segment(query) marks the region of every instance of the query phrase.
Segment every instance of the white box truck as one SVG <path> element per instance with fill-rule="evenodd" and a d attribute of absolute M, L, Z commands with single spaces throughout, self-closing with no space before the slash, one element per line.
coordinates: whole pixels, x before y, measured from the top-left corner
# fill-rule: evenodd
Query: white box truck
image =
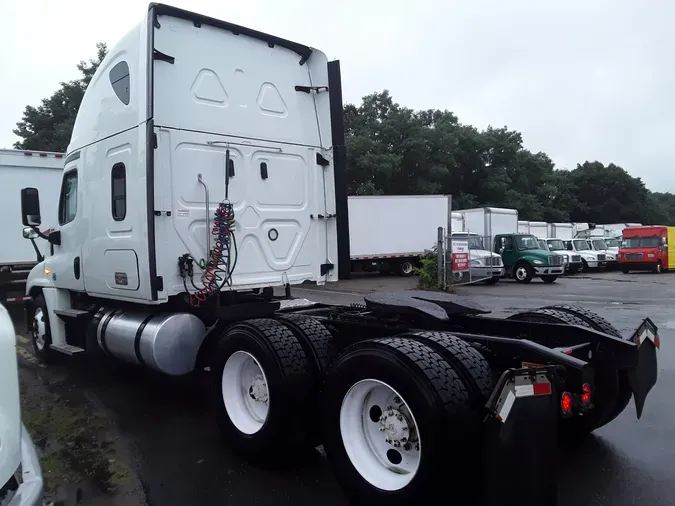
<path fill-rule="evenodd" d="M 496 208 L 477 208 L 458 211 L 464 214 L 466 230 L 483 236 L 484 243 L 489 244 L 493 252 L 500 253 L 505 270 L 505 277 L 513 277 L 518 283 L 529 283 L 535 276 L 539 277 L 546 283 L 553 283 L 558 277 L 564 273 L 564 257 L 540 248 L 537 237 L 528 232 L 519 232 L 527 226 L 529 231 L 529 222 L 518 221 L 518 212 L 512 209 Z"/>
<path fill-rule="evenodd" d="M 559 223 L 547 223 L 548 236 L 546 238 L 547 245 L 549 250 L 561 255 L 565 258 L 565 268 L 566 272 L 575 273 L 583 270 L 583 264 L 581 255 L 568 250 L 565 241 L 573 238 L 573 224 L 561 222 Z"/>
<path fill-rule="evenodd" d="M 508 476 L 509 490 L 498 490 L 500 504 L 516 504 L 533 485 L 527 465 L 494 466 L 507 449 L 517 456 L 519 444 L 539 453 L 534 463 L 554 458 L 558 429 L 581 437 L 614 420 L 634 397 L 639 416 L 657 376 L 657 328 L 645 317 L 630 340 L 611 337 L 598 314 L 568 306 L 511 315 L 508 319 L 485 316 L 490 311 L 459 295 L 415 290 L 364 294 L 364 305 L 317 304 L 288 300 L 292 284 L 334 282 L 350 266 L 346 155 L 340 67 L 315 48 L 175 7 L 152 3 L 144 16 L 110 51 L 93 76 L 80 107 L 65 160 L 56 225 L 47 235 L 42 228 L 40 192 L 34 186 L 21 189 L 21 221 L 28 230 L 47 237 L 55 252 L 33 268 L 26 282 L 28 327 L 35 355 L 47 364 L 56 353 L 91 361 L 118 359 L 174 377 L 200 371 L 210 382 L 211 411 L 228 450 L 267 466 L 288 466 L 289 458 L 322 444 L 328 461 L 349 502 L 401 506 L 431 503 L 450 489 L 457 504 L 480 504 L 483 487 L 465 486 L 479 475 Z M 423 223 L 390 225 L 389 232 L 403 238 Z M 558 350 L 581 344 L 594 352 L 569 356 Z M 494 230 L 501 218 L 518 219 L 515 211 L 507 216 L 490 212 Z M 596 374 L 607 384 L 596 392 Z M 285 297 L 275 296 L 274 289 L 286 287 Z M 510 435 L 527 433 L 533 437 L 514 440 Z M 627 377 L 644 378 L 638 388 Z"/>
<path fill-rule="evenodd" d="M 431 250 L 437 243 L 439 226 L 447 231 L 451 210 L 451 197 L 443 195 L 415 195 L 411 196 L 348 196 L 349 216 L 350 252 L 352 271 L 385 272 L 392 271 L 405 276 L 412 275 L 425 251 Z"/>
<path fill-rule="evenodd" d="M 31 268 L 38 262 L 38 254 L 34 248 L 38 248 L 42 256 L 49 252 L 49 244 L 41 239 L 31 242 L 25 240 L 22 233 L 21 216 L 20 190 L 28 185 L 38 188 L 44 201 L 45 212 L 43 218 L 45 228 L 56 225 L 56 213 L 58 201 L 58 195 L 64 164 L 63 154 L 59 153 L 19 150 L 10 150 L 2 149 L 0 153 L 0 235 L 2 242 L 0 249 L 0 302 L 7 303 L 21 302 L 26 278 Z"/>

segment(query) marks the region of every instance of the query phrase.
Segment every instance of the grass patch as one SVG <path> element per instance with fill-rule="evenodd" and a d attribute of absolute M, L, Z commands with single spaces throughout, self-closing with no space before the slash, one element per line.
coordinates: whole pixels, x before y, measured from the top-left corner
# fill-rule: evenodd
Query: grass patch
<path fill-rule="evenodd" d="M 47 497 L 53 496 L 61 486 L 86 484 L 104 493 L 114 493 L 118 484 L 129 476 L 129 471 L 115 460 L 115 445 L 107 436 L 107 422 L 103 414 L 90 412 L 86 403 L 79 403 L 62 397 L 48 390 L 35 378 L 22 377 L 22 418 L 40 453 L 40 459 L 45 481 L 45 492 Z"/>

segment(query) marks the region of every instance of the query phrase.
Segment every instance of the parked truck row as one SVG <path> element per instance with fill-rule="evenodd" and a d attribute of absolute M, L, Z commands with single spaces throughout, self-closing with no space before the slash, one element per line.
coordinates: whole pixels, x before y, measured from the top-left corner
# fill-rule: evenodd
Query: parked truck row
<path fill-rule="evenodd" d="M 21 189 L 20 218 L 29 241 L 46 240 L 50 247 L 26 279 L 26 321 L 36 357 L 48 364 L 56 353 L 87 361 L 122 360 L 174 377 L 198 372 L 211 378 L 214 417 L 228 448 L 251 461 L 288 466 L 289 456 L 322 444 L 337 479 L 353 503 L 399 505 L 431 502 L 449 493 L 458 504 L 481 504 L 480 495 L 492 490 L 498 498 L 488 504 L 514 504 L 531 494 L 544 475 L 555 481 L 556 437 L 579 438 L 613 421 L 634 398 L 638 419 L 657 377 L 658 328 L 647 318 L 639 320 L 635 333 L 626 337 L 601 317 L 582 307 L 561 304 L 497 319 L 475 301 L 455 295 L 418 291 L 367 294 L 363 305 L 337 306 L 292 300 L 292 286 L 308 281 L 326 285 L 349 273 L 352 261 L 340 67 L 314 48 L 163 4 L 151 4 L 144 18 L 110 50 L 93 77 L 80 107 L 65 160 L 55 209 L 56 223 L 45 230 L 42 209 L 51 207 L 34 184 Z M 552 281 L 564 268 L 563 256 L 540 249 L 536 236 L 517 232 L 517 213 L 482 209 L 464 211 L 465 233 L 489 238 L 484 251 L 498 255 L 509 273 L 522 281 L 535 275 Z M 420 223 L 389 228 L 388 235 L 402 238 Z M 526 461 L 505 459 L 499 445 L 511 445 L 510 456 L 528 454 Z M 487 487 L 490 469 L 509 486 Z M 244 81 L 222 93 L 235 73 Z M 540 435 L 540 441 L 514 439 L 515 434 Z M 538 461 L 537 481 L 524 468 Z M 285 288 L 285 297 L 276 297 L 274 288 Z M 372 235 L 383 225 L 369 222 Z"/>

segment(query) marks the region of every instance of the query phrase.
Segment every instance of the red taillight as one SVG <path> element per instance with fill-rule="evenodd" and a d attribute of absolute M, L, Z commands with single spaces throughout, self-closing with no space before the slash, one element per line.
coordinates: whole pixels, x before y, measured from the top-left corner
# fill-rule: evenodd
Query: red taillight
<path fill-rule="evenodd" d="M 582 386 L 582 390 L 581 401 L 583 406 L 588 406 L 586 405 L 590 404 L 591 398 L 591 388 L 589 384 L 585 382 Z"/>
<path fill-rule="evenodd" d="M 563 415 L 567 415 L 571 414 L 573 402 L 571 394 L 567 392 L 564 392 L 561 397 L 561 408 Z"/>

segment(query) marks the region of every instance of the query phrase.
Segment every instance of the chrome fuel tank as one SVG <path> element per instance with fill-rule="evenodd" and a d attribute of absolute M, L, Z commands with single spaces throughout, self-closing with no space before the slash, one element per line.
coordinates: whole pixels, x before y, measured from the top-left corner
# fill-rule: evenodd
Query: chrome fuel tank
<path fill-rule="evenodd" d="M 97 327 L 97 340 L 100 347 L 105 353 L 121 360 L 148 367 L 168 375 L 178 376 L 190 373 L 194 369 L 198 352 L 205 336 L 206 328 L 200 318 L 188 313 L 163 313 L 131 312 L 118 309 L 105 309 Z"/>

